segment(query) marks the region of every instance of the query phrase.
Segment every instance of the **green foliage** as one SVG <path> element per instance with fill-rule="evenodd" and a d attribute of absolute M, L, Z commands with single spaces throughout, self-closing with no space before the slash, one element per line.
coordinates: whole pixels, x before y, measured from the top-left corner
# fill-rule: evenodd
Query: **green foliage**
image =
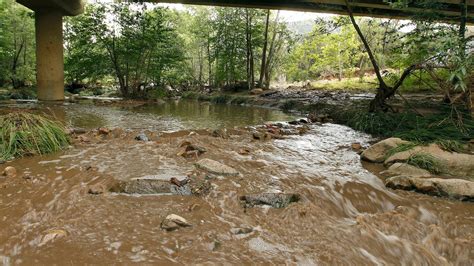
<path fill-rule="evenodd" d="M 180 83 L 183 76 L 179 74 L 183 68 L 183 47 L 174 27 L 168 11 L 156 6 L 150 9 L 144 4 L 118 3 L 109 3 L 105 4 L 89 4 L 86 13 L 78 17 L 70 18 L 66 26 L 66 39 L 68 40 L 66 48 L 66 67 L 67 75 L 71 81 L 80 81 L 86 78 L 93 80 L 110 75 L 116 76 L 123 97 L 136 98 L 145 98 L 148 94 L 147 90 L 155 85 L 163 85 L 171 83 Z"/>
<path fill-rule="evenodd" d="M 33 12 L 24 7 L 12 0 L 0 0 L 0 86 L 4 86 L 8 84 L 15 88 L 20 88 L 32 83 L 35 77 L 35 45 L 34 22 Z"/>
<path fill-rule="evenodd" d="M 442 170 L 441 165 L 438 159 L 433 156 L 433 155 L 425 153 L 416 153 L 412 155 L 411 155 L 407 161 L 408 164 L 415 166 L 419 168 L 427 170 L 431 173 L 434 174 L 438 174 L 442 173 Z"/>
<path fill-rule="evenodd" d="M 48 119 L 39 115 L 17 112 L 13 112 L 6 115 L 0 116 L 0 160 L 9 160 L 13 158 L 29 155 L 38 155 L 56 152 L 68 146 L 69 144 L 69 139 L 62 125 L 57 122 Z"/>
<path fill-rule="evenodd" d="M 336 111 L 334 116 L 338 122 L 347 124 L 353 128 L 364 132 L 380 136 L 395 136 L 407 140 L 420 143 L 430 143 L 439 140 L 448 140 L 464 142 L 474 137 L 474 121 L 466 117 L 461 128 L 451 117 L 449 113 L 432 114 L 422 117 L 414 113 L 368 113 L 364 111 L 360 111 L 352 109 L 341 111 Z"/>

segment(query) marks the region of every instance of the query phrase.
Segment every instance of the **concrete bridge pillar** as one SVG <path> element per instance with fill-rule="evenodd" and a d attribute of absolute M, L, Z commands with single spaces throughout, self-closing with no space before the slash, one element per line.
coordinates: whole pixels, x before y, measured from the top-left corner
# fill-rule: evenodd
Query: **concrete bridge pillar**
<path fill-rule="evenodd" d="M 64 100 L 64 78 L 63 49 L 63 38 L 62 19 L 63 15 L 61 11 L 57 9 L 38 9 L 35 13 L 36 43 L 37 78 L 38 100 L 47 101 L 55 101 Z"/>

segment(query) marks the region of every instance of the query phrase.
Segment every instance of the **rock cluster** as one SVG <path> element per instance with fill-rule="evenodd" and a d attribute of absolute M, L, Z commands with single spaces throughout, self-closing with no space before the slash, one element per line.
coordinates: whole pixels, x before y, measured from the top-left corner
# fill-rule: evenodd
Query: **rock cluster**
<path fill-rule="evenodd" d="M 388 169 L 380 173 L 386 177 L 385 183 L 387 187 L 395 189 L 413 190 L 418 192 L 436 196 L 440 196 L 464 200 L 474 200 L 474 155 L 445 151 L 435 144 L 424 146 L 417 146 L 407 141 L 397 138 L 391 138 L 381 141 L 373 145 L 367 149 L 361 154 L 361 159 L 376 163 L 383 163 Z M 429 171 L 409 164 L 411 159 L 418 155 L 426 156 L 435 163 L 437 168 L 444 178 L 439 178 Z M 398 153 L 396 148 L 408 144 L 405 149 L 401 149 Z"/>

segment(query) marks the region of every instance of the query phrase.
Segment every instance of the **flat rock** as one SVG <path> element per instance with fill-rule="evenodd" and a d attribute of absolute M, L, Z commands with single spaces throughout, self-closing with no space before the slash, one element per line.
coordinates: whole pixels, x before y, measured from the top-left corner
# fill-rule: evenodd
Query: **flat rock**
<path fill-rule="evenodd" d="M 235 176 L 239 175 L 239 172 L 233 168 L 225 165 L 219 162 L 209 159 L 202 159 L 195 164 L 196 168 L 201 169 L 208 172 L 212 174 L 226 176 Z"/>
<path fill-rule="evenodd" d="M 378 163 L 383 163 L 387 155 L 388 151 L 402 144 L 410 143 L 407 141 L 405 141 L 399 138 L 389 138 L 384 140 L 383 140 L 373 145 L 368 148 L 361 154 L 361 158 L 368 161 Z"/>
<path fill-rule="evenodd" d="M 421 169 L 417 167 L 404 163 L 395 163 L 388 168 L 388 170 L 381 172 L 382 175 L 388 177 L 396 176 L 401 175 L 411 176 L 418 177 L 430 177 L 431 173 L 425 169 Z"/>
<path fill-rule="evenodd" d="M 239 198 L 241 200 L 245 208 L 253 207 L 260 205 L 265 205 L 270 206 L 276 208 L 283 208 L 294 202 L 298 202 L 300 200 L 300 196 L 298 194 L 278 193 L 263 193 L 259 194 L 246 195 Z"/>
<path fill-rule="evenodd" d="M 431 195 L 451 198 L 468 201 L 474 201 L 474 182 L 461 179 L 452 179 L 430 178 L 424 178 L 400 175 L 400 176 L 391 177 L 385 181 L 386 186 L 394 189 L 411 190 L 422 193 Z"/>

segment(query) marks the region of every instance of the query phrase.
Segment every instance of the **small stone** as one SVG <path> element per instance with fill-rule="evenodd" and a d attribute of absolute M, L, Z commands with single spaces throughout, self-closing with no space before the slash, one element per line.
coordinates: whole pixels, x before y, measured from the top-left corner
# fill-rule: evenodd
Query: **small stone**
<path fill-rule="evenodd" d="M 356 142 L 357 143 L 352 143 L 351 146 L 352 150 L 356 152 L 360 152 L 362 149 L 362 145 L 360 143 Z"/>
<path fill-rule="evenodd" d="M 44 235 L 39 245 L 37 246 L 42 246 L 50 242 L 67 236 L 67 232 L 65 230 L 59 229 L 53 229 L 47 231 L 46 235 Z"/>
<path fill-rule="evenodd" d="M 161 225 L 161 229 L 168 231 L 171 231 L 179 229 L 181 227 L 189 227 L 192 225 L 191 224 L 187 222 L 187 220 L 180 216 L 174 214 L 170 214 L 162 221 Z"/>
<path fill-rule="evenodd" d="M 102 127 L 98 129 L 98 133 L 101 135 L 107 135 L 111 132 L 110 131 L 108 128 Z"/>
<path fill-rule="evenodd" d="M 186 140 L 184 141 L 182 141 L 179 145 L 178 147 L 182 148 L 183 147 L 187 147 L 192 144 L 191 143 L 191 142 Z"/>
<path fill-rule="evenodd" d="M 213 133 L 212 131 L 211 136 L 218 138 L 228 139 L 229 137 L 229 135 L 226 129 L 215 129 L 217 130 L 213 130 Z"/>
<path fill-rule="evenodd" d="M 309 122 L 314 123 L 314 122 L 318 122 L 318 119 L 316 114 L 312 113 L 310 113 L 307 118 L 308 118 Z"/>
<path fill-rule="evenodd" d="M 200 205 L 198 204 L 191 204 L 193 205 L 189 206 L 188 211 L 191 212 L 197 210 L 201 209 L 200 208 Z"/>
<path fill-rule="evenodd" d="M 248 149 L 241 149 L 237 152 L 241 155 L 249 155 L 251 151 Z"/>
<path fill-rule="evenodd" d="M 88 193 L 94 195 L 98 195 L 103 194 L 107 192 L 107 187 L 103 184 L 97 184 L 90 186 L 88 190 Z"/>
<path fill-rule="evenodd" d="M 83 135 L 80 135 L 78 138 L 78 140 L 82 143 L 89 143 L 90 141 L 90 139 Z"/>
<path fill-rule="evenodd" d="M 270 140 L 272 139 L 272 135 L 268 133 L 264 132 L 254 132 L 252 136 L 253 136 L 253 139 L 264 141 L 266 140 Z"/>
<path fill-rule="evenodd" d="M 16 168 L 12 167 L 13 166 L 9 166 L 7 167 L 6 167 L 2 173 L 2 175 L 8 178 L 15 178 L 17 176 L 17 172 Z"/>

